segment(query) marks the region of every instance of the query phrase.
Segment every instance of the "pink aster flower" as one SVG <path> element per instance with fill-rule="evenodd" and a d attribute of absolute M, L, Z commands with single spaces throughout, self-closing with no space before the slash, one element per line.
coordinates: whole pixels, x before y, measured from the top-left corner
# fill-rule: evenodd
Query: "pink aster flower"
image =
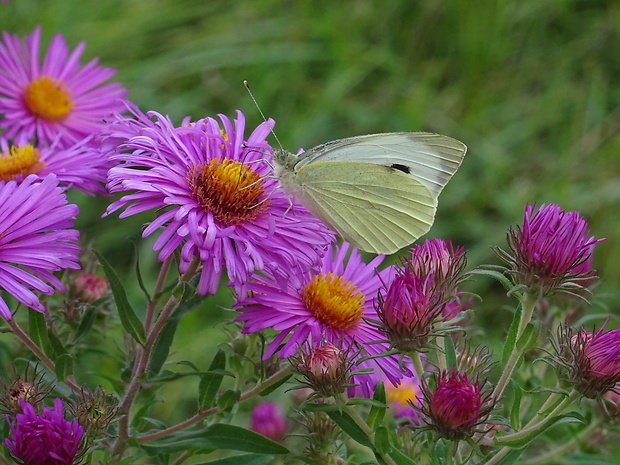
<path fill-rule="evenodd" d="M 480 426 L 486 421 L 493 406 L 491 399 L 484 391 L 479 380 L 470 381 L 467 374 L 452 370 L 447 371 L 443 370 L 436 377 L 436 385 L 434 389 L 424 382 L 423 387 L 424 400 L 420 411 L 425 415 L 424 421 L 441 437 L 452 440 L 465 439 L 480 431 Z"/>
<path fill-rule="evenodd" d="M 386 400 L 388 404 L 397 418 L 407 418 L 417 425 L 421 423 L 421 414 L 418 408 L 414 408 L 412 404 L 419 408 L 422 399 L 421 390 L 421 385 L 419 379 L 414 375 L 409 376 L 405 376 L 401 381 L 399 385 L 393 385 L 389 382 L 385 384 L 386 396 Z"/>
<path fill-rule="evenodd" d="M 567 323 L 559 332 L 558 343 L 555 348 L 559 358 L 557 365 L 567 373 L 566 377 L 574 385 L 576 390 L 588 398 L 594 398 L 599 397 L 611 390 L 616 390 L 620 379 L 620 329 L 605 331 L 604 326 L 595 333 L 581 330 L 574 334 Z"/>
<path fill-rule="evenodd" d="M 36 139 L 38 146 L 48 145 L 59 136 L 59 147 L 68 147 L 90 134 L 97 132 L 104 124 L 103 118 L 115 111 L 122 111 L 126 90 L 117 83 L 103 84 L 116 73 L 115 69 L 100 67 L 96 58 L 81 67 L 79 61 L 86 44 L 82 42 L 71 54 L 61 34 L 54 35 L 42 63 L 40 59 L 40 49 L 41 29 L 39 25 L 22 43 L 18 36 L 4 32 L 0 46 L 0 114 L 4 115 L 0 127 L 6 128 L 5 137 L 12 138 L 21 135 L 28 139 Z"/>
<path fill-rule="evenodd" d="M 368 323 L 368 319 L 378 319 L 375 308 L 379 287 L 390 279 L 394 269 L 390 268 L 378 272 L 377 268 L 385 257 L 379 256 L 366 265 L 357 249 L 352 248 L 348 257 L 349 245 L 345 243 L 342 247 L 335 249 L 333 258 L 331 248 L 323 259 L 320 267 L 313 271 L 293 272 L 285 279 L 281 279 L 268 272 L 263 276 L 258 276 L 246 286 L 251 296 L 240 298 L 235 305 L 241 314 L 235 320 L 245 322 L 243 332 L 251 333 L 269 328 L 279 332 L 266 351 L 265 359 L 276 352 L 281 359 L 294 356 L 305 343 L 320 345 L 328 343 L 338 346 L 358 346 L 364 350 L 356 358 L 357 369 L 372 369 L 371 374 L 354 374 L 353 383 L 360 385 L 363 395 L 367 397 L 371 396 L 376 384 L 377 370 L 381 369 L 392 383 L 397 384 L 403 375 L 399 368 L 397 358 L 393 356 L 359 362 L 360 357 L 367 355 L 375 356 L 387 351 L 388 343 L 375 343 L 385 338 L 377 328 Z M 351 388 L 348 395 L 354 395 L 355 389 Z"/>
<path fill-rule="evenodd" d="M 58 179 L 52 174 L 41 180 L 37 176 L 31 175 L 18 184 L 14 181 L 0 184 L 0 291 L 0 315 L 7 320 L 11 319 L 11 312 L 1 295 L 5 293 L 11 296 L 24 305 L 40 312 L 45 312 L 45 308 L 32 290 L 51 296 L 58 290 L 64 293 L 65 289 L 61 281 L 51 272 L 69 268 L 79 269 L 78 256 L 80 249 L 78 245 L 79 231 L 71 229 L 79 207 L 67 203 L 66 196 L 58 185 Z"/>
<path fill-rule="evenodd" d="M 26 139 L 21 137 L 11 143 L 4 138 L 0 138 L 0 182 L 13 180 L 20 182 L 28 175 L 35 174 L 42 178 L 50 174 L 55 174 L 60 184 L 66 186 L 75 188 L 92 195 L 96 193 L 102 194 L 106 192 L 104 186 L 109 165 L 108 159 L 100 150 L 88 144 L 92 138 L 86 137 L 68 148 L 58 148 L 58 139 L 49 146 L 39 146 L 31 143 Z"/>
<path fill-rule="evenodd" d="M 4 441 L 12 456 L 24 465 L 73 465 L 76 457 L 84 431 L 76 420 L 70 421 L 64 419 L 62 401 L 57 398 L 54 402 L 54 410 L 44 406 L 43 415 L 37 415 L 33 407 L 28 403 L 22 400 L 21 405 L 23 413 L 16 415 L 16 420 L 14 424 L 9 423 L 11 434 L 9 438 Z"/>
<path fill-rule="evenodd" d="M 156 113 L 147 114 L 157 118 L 156 123 L 134 110 L 135 119 L 121 118 L 110 127 L 108 142 L 121 142 L 121 150 L 111 157 L 118 164 L 109 170 L 108 187 L 111 192 L 132 192 L 108 207 L 106 215 L 122 208 L 121 218 L 149 210 L 158 211 L 158 217 L 143 231 L 143 238 L 162 230 L 154 245 L 161 262 L 180 248 L 180 272 L 185 273 L 195 257 L 203 263 L 198 289 L 199 294 L 216 293 L 224 267 L 232 284 L 242 286 L 255 270 L 296 268 L 303 269 L 317 265 L 333 235 L 323 224 L 300 207 L 292 211 L 288 200 L 271 175 L 271 169 L 263 155 L 271 149 L 265 140 L 272 127 L 272 121 L 260 125 L 244 140 L 245 120 L 242 112 L 234 122 L 220 114 L 221 123 L 210 117 L 193 123 L 186 120 L 180 127 L 174 127 L 169 119 Z"/>
<path fill-rule="evenodd" d="M 286 419 L 280 407 L 272 402 L 262 402 L 252 409 L 250 429 L 276 442 L 282 442 L 286 433 Z"/>
<path fill-rule="evenodd" d="M 595 244 L 603 239 L 596 240 L 589 232 L 587 222 L 577 211 L 565 212 L 559 206 L 552 204 L 542 204 L 536 213 L 534 205 L 526 205 L 523 225 L 508 231 L 508 244 L 512 254 L 496 249 L 499 256 L 511 267 L 509 271 L 517 285 L 524 285 L 532 291 L 548 294 L 555 290 L 569 290 L 573 292 L 594 276 L 589 265 Z"/>

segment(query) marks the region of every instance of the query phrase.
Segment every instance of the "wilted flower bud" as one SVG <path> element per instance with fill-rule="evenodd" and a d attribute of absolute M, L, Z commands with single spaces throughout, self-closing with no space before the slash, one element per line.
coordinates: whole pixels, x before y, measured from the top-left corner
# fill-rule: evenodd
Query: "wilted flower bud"
<path fill-rule="evenodd" d="M 566 212 L 555 204 L 543 205 L 534 213 L 535 205 L 526 205 L 523 225 L 510 228 L 507 235 L 508 244 L 512 255 L 500 249 L 495 249 L 498 256 L 511 267 L 509 271 L 516 285 L 524 285 L 532 292 L 546 294 L 561 290 L 569 290 L 573 292 L 595 277 L 589 264 L 595 244 L 603 239 L 597 240 L 589 234 L 587 221 L 576 211 Z"/>
<path fill-rule="evenodd" d="M 594 398 L 602 396 L 608 391 L 614 389 L 620 381 L 620 329 L 604 332 L 604 325 L 597 333 L 592 333 L 582 330 L 573 335 L 572 329 L 566 324 L 559 332 L 558 341 L 555 345 L 559 360 L 559 365 L 566 372 L 568 381 L 572 383 L 577 391 L 589 398 Z"/>
<path fill-rule="evenodd" d="M 286 433 L 286 421 L 283 413 L 279 406 L 271 402 L 264 402 L 257 405 L 252 411 L 250 429 L 276 442 L 282 442 Z"/>
<path fill-rule="evenodd" d="M 318 347 L 314 347 L 307 345 L 301 349 L 297 356 L 290 358 L 296 369 L 305 379 L 303 385 L 312 389 L 315 396 L 328 397 L 342 393 L 350 384 L 352 374 L 351 370 L 352 362 L 348 359 L 349 351 L 343 351 L 337 347 L 331 344 L 325 344 Z"/>
<path fill-rule="evenodd" d="M 51 392 L 52 384 L 43 380 L 43 376 L 36 373 L 35 369 L 32 373 L 26 372 L 24 376 L 16 375 L 16 379 L 8 385 L 3 379 L 0 381 L 4 391 L 2 397 L 0 397 L 0 403 L 4 408 L 5 412 L 14 415 L 22 412 L 20 401 L 25 401 L 30 404 L 34 408 L 36 412 L 41 413 L 42 409 L 42 401 Z"/>
<path fill-rule="evenodd" d="M 343 459 L 339 457 L 337 452 L 339 445 L 339 441 L 342 431 L 329 417 L 325 412 L 313 412 L 301 411 L 301 420 L 298 420 L 307 431 L 307 434 L 303 436 L 308 440 L 308 446 L 306 451 L 306 455 L 314 459 L 316 462 L 328 465 L 339 465 L 344 463 Z"/>
<path fill-rule="evenodd" d="M 11 434 L 5 443 L 11 454 L 22 465 L 74 465 L 84 431 L 77 420 L 68 421 L 64 419 L 62 401 L 57 398 L 54 402 L 54 410 L 44 406 L 43 415 L 37 415 L 32 405 L 24 401 L 20 402 L 23 413 L 16 415 L 16 420 L 14 424 L 9 423 Z"/>
<path fill-rule="evenodd" d="M 109 291 L 109 285 L 107 279 L 91 273 L 79 272 L 73 280 L 71 284 L 71 294 L 82 301 L 87 303 L 91 303 L 105 296 Z"/>
<path fill-rule="evenodd" d="M 493 403 L 490 397 L 485 393 L 478 378 L 474 382 L 470 381 L 467 374 L 458 372 L 453 369 L 449 371 L 441 371 L 436 377 L 436 386 L 433 390 L 425 381 L 423 385 L 424 401 L 421 410 L 425 416 L 424 421 L 441 437 L 451 440 L 465 439 L 473 436 L 476 432 L 480 432 L 479 426 L 484 423 L 493 407 Z"/>
<path fill-rule="evenodd" d="M 91 436 L 96 437 L 105 431 L 115 416 L 118 409 L 118 400 L 112 395 L 106 395 L 100 385 L 94 392 L 82 391 L 82 397 L 78 402 L 71 406 L 72 414 L 85 429 L 87 434 Z"/>

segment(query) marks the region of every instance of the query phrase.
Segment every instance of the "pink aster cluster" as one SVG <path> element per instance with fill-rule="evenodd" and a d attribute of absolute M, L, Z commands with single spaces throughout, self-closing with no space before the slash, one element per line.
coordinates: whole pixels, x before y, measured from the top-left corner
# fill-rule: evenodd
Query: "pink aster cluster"
<path fill-rule="evenodd" d="M 243 287 L 254 271 L 263 270 L 275 276 L 283 269 L 298 273 L 318 265 L 327 245 L 334 235 L 319 221 L 297 204 L 292 212 L 290 202 L 271 175 L 271 169 L 264 156 L 272 150 L 265 140 L 273 125 L 271 120 L 261 124 L 246 137 L 244 115 L 238 111 L 235 121 L 219 114 L 219 120 L 208 118 L 193 122 L 187 119 L 177 127 L 168 118 L 151 111 L 146 116 L 133 107 L 131 117 L 118 116 L 108 130 L 105 141 L 115 148 L 111 158 L 116 165 L 108 173 L 108 188 L 112 193 L 127 193 L 107 208 L 106 215 L 122 209 L 121 218 L 149 210 L 157 211 L 157 217 L 144 229 L 143 238 L 158 233 L 153 249 L 159 252 L 159 260 L 164 261 L 176 251 L 180 251 L 180 273 L 186 273 L 194 263 L 201 263 L 200 279 L 197 286 L 199 294 L 215 294 L 225 269 L 231 284 L 242 294 Z"/>

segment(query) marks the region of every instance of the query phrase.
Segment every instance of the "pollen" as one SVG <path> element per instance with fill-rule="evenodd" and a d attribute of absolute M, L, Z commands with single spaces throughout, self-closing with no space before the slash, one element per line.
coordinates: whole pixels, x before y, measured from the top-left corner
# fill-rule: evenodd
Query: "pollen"
<path fill-rule="evenodd" d="M 74 106 L 68 91 L 64 83 L 46 76 L 30 83 L 24 93 L 24 100 L 25 104 L 31 113 L 38 117 L 51 122 L 61 122 L 65 120 Z"/>
<path fill-rule="evenodd" d="M 12 146 L 0 154 L 0 181 L 20 180 L 30 174 L 37 174 L 45 167 L 45 163 L 40 160 L 41 155 L 39 151 L 31 145 L 24 145 Z"/>
<path fill-rule="evenodd" d="M 339 331 L 346 331 L 355 327 L 359 322 L 363 313 L 364 295 L 349 281 L 344 281 L 343 277 L 331 273 L 327 274 L 321 273 L 313 278 L 304 288 L 301 294 L 302 300 L 307 308 L 320 322 L 326 326 Z"/>
<path fill-rule="evenodd" d="M 225 225 L 231 226 L 246 222 L 253 222 L 268 206 L 269 200 L 260 200 L 264 195 L 263 182 L 260 175 L 246 165 L 234 160 L 215 158 L 203 165 L 191 168 L 188 173 L 188 182 L 194 197 L 202 207 L 204 211 L 212 213 L 215 219 Z"/>

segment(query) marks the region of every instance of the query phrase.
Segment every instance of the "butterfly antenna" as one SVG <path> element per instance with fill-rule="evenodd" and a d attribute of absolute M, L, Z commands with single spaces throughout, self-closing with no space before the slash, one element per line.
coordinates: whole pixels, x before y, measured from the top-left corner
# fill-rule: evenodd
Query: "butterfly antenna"
<path fill-rule="evenodd" d="M 249 94 L 253 102 L 258 110 L 264 121 L 265 122 L 267 122 L 267 120 L 252 92 L 250 89 L 249 84 L 247 80 L 243 81 L 245 87 Z M 285 150 L 272 127 L 270 131 L 272 133 L 276 141 L 280 147 L 280 149 Z"/>

